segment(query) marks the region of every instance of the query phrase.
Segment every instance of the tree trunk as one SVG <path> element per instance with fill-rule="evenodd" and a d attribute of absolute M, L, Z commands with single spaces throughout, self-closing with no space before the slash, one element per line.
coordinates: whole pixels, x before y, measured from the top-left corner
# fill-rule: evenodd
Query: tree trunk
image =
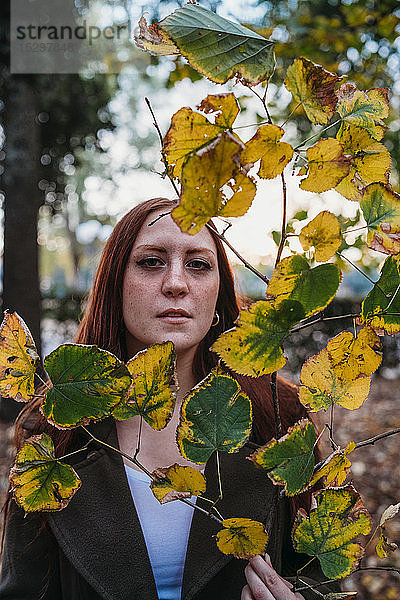
<path fill-rule="evenodd" d="M 5 194 L 3 284 L 3 310 L 17 311 L 29 328 L 40 352 L 40 330 L 41 300 L 38 265 L 37 226 L 38 209 L 43 200 L 43 193 L 38 186 L 41 171 L 40 158 L 40 133 L 37 118 L 37 98 L 34 85 L 34 76 L 22 76 L 12 75 L 7 80 L 6 108 L 4 119 L 4 125 L 6 138 L 5 149 L 6 155 L 3 187 Z M 21 408 L 21 404 L 9 399 L 1 399 L 0 416 L 6 420 L 12 420 Z"/>

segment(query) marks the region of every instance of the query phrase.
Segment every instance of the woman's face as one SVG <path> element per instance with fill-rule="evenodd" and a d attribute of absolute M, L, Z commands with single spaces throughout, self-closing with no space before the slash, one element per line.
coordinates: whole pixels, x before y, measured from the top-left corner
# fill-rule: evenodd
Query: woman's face
<path fill-rule="evenodd" d="M 187 353 L 194 355 L 197 347 L 208 331 L 214 317 L 220 282 L 216 246 L 210 232 L 205 228 L 195 235 L 183 234 L 170 215 L 164 216 L 148 227 L 165 209 L 152 212 L 146 219 L 135 240 L 124 275 L 123 288 L 123 316 L 127 331 L 127 349 L 130 357 L 151 345 L 169 340 L 173 342 L 178 356 Z"/>

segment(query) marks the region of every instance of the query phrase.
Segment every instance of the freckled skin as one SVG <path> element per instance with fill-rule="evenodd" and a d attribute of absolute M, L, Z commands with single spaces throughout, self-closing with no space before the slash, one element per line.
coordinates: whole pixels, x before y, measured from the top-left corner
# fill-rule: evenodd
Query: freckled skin
<path fill-rule="evenodd" d="M 208 331 L 214 317 L 220 282 L 217 259 L 217 250 L 211 235 L 206 228 L 194 236 L 182 232 L 169 215 L 163 217 L 149 227 L 148 224 L 155 220 L 163 211 L 155 211 L 148 216 L 137 236 L 126 268 L 123 285 L 123 314 L 127 332 L 127 348 L 130 356 L 151 345 L 169 340 L 173 342 L 178 356 L 183 354 L 187 359 L 194 356 L 197 347 Z M 176 319 L 172 322 L 158 316 L 168 309 L 182 309 L 189 314 L 189 318 Z"/>

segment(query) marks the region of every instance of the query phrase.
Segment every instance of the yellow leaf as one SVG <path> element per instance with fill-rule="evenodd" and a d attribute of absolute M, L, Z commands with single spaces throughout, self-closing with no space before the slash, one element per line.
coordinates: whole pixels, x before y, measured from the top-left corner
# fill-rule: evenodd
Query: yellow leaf
<path fill-rule="evenodd" d="M 233 93 L 228 94 L 208 95 L 197 108 L 207 114 L 211 114 L 215 119 L 213 123 L 203 115 L 186 107 L 180 109 L 173 115 L 170 126 L 163 140 L 163 150 L 174 177 L 180 178 L 184 162 L 192 153 L 209 144 L 223 131 L 231 127 L 239 111 L 239 107 Z"/>
<path fill-rule="evenodd" d="M 182 185 L 181 202 L 170 214 L 181 230 L 194 235 L 213 217 L 217 216 L 232 217 L 240 216 L 246 213 L 252 202 L 256 191 L 256 187 L 252 179 L 247 176 L 241 168 L 238 162 L 238 158 L 243 146 L 232 134 L 226 132 L 221 134 L 210 144 L 189 157 L 185 163 L 182 172 Z M 218 169 L 214 168 L 218 164 Z"/>
<path fill-rule="evenodd" d="M 136 38 L 137 45 L 143 49 L 153 54 L 159 55 L 180 54 L 180 50 L 166 32 L 161 29 L 157 24 L 151 24 L 149 27 L 143 15 L 139 20 L 140 38 Z"/>
<path fill-rule="evenodd" d="M 126 365 L 133 381 L 126 396 L 122 400 L 112 411 L 113 416 L 118 420 L 124 420 L 137 415 L 141 415 L 154 430 L 161 430 L 166 426 L 172 415 L 175 404 L 175 389 L 176 385 L 175 368 L 175 353 L 173 343 L 169 341 L 161 344 L 157 344 L 137 353 Z"/>
<path fill-rule="evenodd" d="M 339 131 L 337 136 L 343 147 L 345 155 L 350 155 L 351 161 L 351 167 L 349 175 L 344 178 L 335 188 L 340 194 L 351 200 L 357 200 L 361 197 L 363 188 L 371 183 L 378 182 L 388 183 L 391 164 L 390 154 L 384 145 L 372 138 L 366 130 L 360 127 L 349 125 L 344 125 Z"/>
<path fill-rule="evenodd" d="M 333 485 L 341 486 L 345 480 L 351 467 L 351 462 L 347 457 L 348 454 L 354 450 L 356 444 L 354 442 L 350 442 L 347 446 L 344 451 L 339 449 L 332 453 L 325 461 L 323 465 L 314 475 L 310 482 L 310 486 L 312 486 L 322 478 L 325 478 L 325 487 Z"/>
<path fill-rule="evenodd" d="M 223 529 L 217 535 L 217 544 L 219 549 L 225 554 L 232 554 L 237 558 L 241 558 L 248 559 L 259 554 L 263 554 L 268 540 L 268 535 L 265 531 L 262 523 L 246 518 L 232 518 L 223 520 Z"/>
<path fill-rule="evenodd" d="M 345 83 L 341 86 L 337 93 L 338 99 L 336 110 L 345 122 L 352 125 L 365 128 L 373 138 L 380 140 L 386 128 L 386 126 L 382 119 L 388 117 L 389 111 L 388 90 L 385 88 L 379 88 L 371 89 L 365 92 L 357 89 L 354 85 Z"/>
<path fill-rule="evenodd" d="M 400 196 L 389 187 L 381 183 L 374 183 L 364 188 L 360 204 L 364 217 L 367 223 L 368 229 L 367 243 L 371 249 L 392 255 L 400 253 Z"/>
<path fill-rule="evenodd" d="M 387 557 L 389 553 L 394 551 L 398 548 L 397 544 L 393 542 L 389 542 L 387 537 L 385 534 L 383 529 L 381 527 L 380 533 L 380 537 L 376 546 L 376 552 L 379 558 L 383 559 Z"/>
<path fill-rule="evenodd" d="M 307 150 L 308 174 L 306 178 L 301 181 L 300 188 L 304 190 L 319 193 L 329 190 L 337 185 L 345 177 L 349 174 L 350 168 L 350 163 L 349 158 L 344 155 L 342 146 L 339 141 L 334 138 L 330 138 L 320 140 L 313 146 Z"/>
<path fill-rule="evenodd" d="M 285 167 L 293 157 L 293 148 L 287 143 L 279 141 L 285 132 L 281 127 L 270 124 L 260 126 L 254 136 L 247 142 L 246 147 L 241 156 L 241 160 L 242 164 L 253 163 L 261 159 L 261 163 L 258 173 L 259 177 L 264 178 L 273 178 L 282 173 Z"/>
<path fill-rule="evenodd" d="M 301 403 L 313 412 L 328 408 L 333 404 L 338 404 L 350 410 L 356 409 L 360 407 L 368 395 L 370 386 L 370 377 L 362 376 L 354 380 L 341 380 L 336 374 L 328 354 L 328 350 L 325 348 L 318 354 L 311 357 L 302 367 L 300 378 L 299 398 Z"/>
<path fill-rule="evenodd" d="M 379 366 L 382 360 L 382 345 L 379 338 L 371 327 L 363 327 L 355 339 L 350 331 L 344 331 L 330 340 L 327 345 L 327 349 L 332 367 L 339 378 L 345 380 L 353 380 L 359 377 L 360 375 L 367 376 L 371 375 Z"/>
<path fill-rule="evenodd" d="M 335 87 L 341 78 L 318 65 L 304 58 L 297 58 L 288 69 L 284 83 L 288 90 L 292 93 L 294 101 L 302 104 L 308 118 L 315 124 L 327 124 L 330 119 L 334 115 L 337 102 L 337 97 L 335 93 Z"/>
<path fill-rule="evenodd" d="M 328 211 L 322 211 L 311 221 L 303 228 L 299 236 L 300 241 L 305 252 L 314 246 L 315 250 L 315 261 L 322 262 L 329 260 L 339 248 L 342 242 L 342 238 L 339 221 L 335 215 Z"/>
<path fill-rule="evenodd" d="M 400 503 L 395 504 L 397 505 L 391 505 L 385 509 L 382 515 L 380 520 L 379 525 L 382 526 L 389 520 L 393 518 L 399 512 L 400 508 Z"/>
<path fill-rule="evenodd" d="M 153 471 L 152 476 L 154 478 L 150 486 L 154 495 L 161 504 L 182 498 L 188 498 L 194 495 L 199 495 L 206 491 L 206 482 L 202 473 L 198 470 L 188 466 L 181 466 L 176 463 L 170 467 L 160 468 Z"/>
<path fill-rule="evenodd" d="M 13 398 L 18 401 L 22 401 L 26 402 L 32 399 L 34 392 L 34 377 L 36 370 L 36 364 L 39 358 L 35 345 L 30 332 L 26 325 L 20 316 L 15 312 L 11 314 L 6 312 L 2 323 L 0 327 L 0 392 L 3 397 Z"/>

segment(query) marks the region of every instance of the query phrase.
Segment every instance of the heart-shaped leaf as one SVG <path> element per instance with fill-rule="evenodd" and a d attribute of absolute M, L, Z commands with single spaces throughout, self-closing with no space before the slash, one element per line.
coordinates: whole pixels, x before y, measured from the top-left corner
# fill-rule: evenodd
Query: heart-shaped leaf
<path fill-rule="evenodd" d="M 219 549 L 225 554 L 232 554 L 237 558 L 244 558 L 248 559 L 259 554 L 264 554 L 266 545 L 268 540 L 268 535 L 265 531 L 262 523 L 245 518 L 232 518 L 223 520 L 223 529 L 217 535 L 217 544 Z"/>
<path fill-rule="evenodd" d="M 183 498 L 189 498 L 193 495 L 199 495 L 205 492 L 206 488 L 206 481 L 202 473 L 198 470 L 188 466 L 181 466 L 176 463 L 169 467 L 155 469 L 152 474 L 153 480 L 150 486 L 154 495 L 157 499 L 162 504 L 175 500 Z"/>

